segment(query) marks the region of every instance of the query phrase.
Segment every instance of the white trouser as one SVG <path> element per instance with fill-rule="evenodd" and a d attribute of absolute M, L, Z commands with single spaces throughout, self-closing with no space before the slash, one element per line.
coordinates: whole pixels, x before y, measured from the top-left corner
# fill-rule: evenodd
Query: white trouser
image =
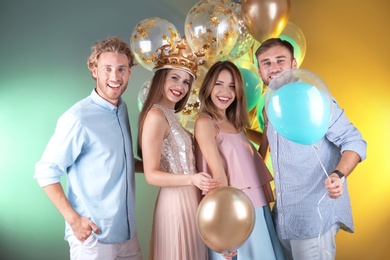
<path fill-rule="evenodd" d="M 126 241 L 121 243 L 109 244 L 105 244 L 100 242 L 92 235 L 82 243 L 74 236 L 68 237 L 68 240 L 70 248 L 70 259 L 73 260 L 142 260 L 141 250 L 137 236 L 131 240 Z"/>
<path fill-rule="evenodd" d="M 331 229 L 324 234 L 318 237 L 309 239 L 297 240 L 280 240 L 286 259 L 287 260 L 331 260 L 335 259 L 336 248 L 335 237 L 340 228 L 340 224 L 334 224 Z"/>

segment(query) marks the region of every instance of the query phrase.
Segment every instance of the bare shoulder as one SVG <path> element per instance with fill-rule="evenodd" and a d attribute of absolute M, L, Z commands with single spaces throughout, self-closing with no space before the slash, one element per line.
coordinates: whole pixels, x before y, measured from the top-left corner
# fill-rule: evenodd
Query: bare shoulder
<path fill-rule="evenodd" d="M 200 114 L 196 120 L 195 123 L 195 127 L 198 126 L 200 127 L 213 126 L 214 124 L 213 120 L 209 115 L 205 114 Z"/>
<path fill-rule="evenodd" d="M 209 115 L 205 114 L 200 114 L 197 119 L 195 123 L 195 126 L 194 131 L 195 137 L 201 137 L 199 136 L 209 135 L 214 136 L 216 131 L 213 120 L 212 119 Z"/>
<path fill-rule="evenodd" d="M 213 125 L 213 121 L 211 117 L 208 115 L 203 113 L 201 114 L 200 114 L 196 120 L 195 124 L 203 125 L 208 124 L 209 124 Z"/>
<path fill-rule="evenodd" d="M 155 132 L 161 132 L 166 136 L 168 132 L 169 128 L 169 125 L 164 113 L 161 109 L 157 108 L 153 108 L 148 111 L 148 112 L 145 118 L 143 130 L 144 134 L 146 132 L 154 133 Z"/>
<path fill-rule="evenodd" d="M 145 121 L 155 121 L 159 123 L 167 122 L 164 112 L 160 109 L 155 107 L 149 110 L 146 116 Z"/>

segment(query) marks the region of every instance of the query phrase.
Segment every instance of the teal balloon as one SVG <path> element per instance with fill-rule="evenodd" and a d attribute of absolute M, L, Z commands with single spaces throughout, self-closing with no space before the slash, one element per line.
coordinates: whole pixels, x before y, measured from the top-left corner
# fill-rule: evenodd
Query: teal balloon
<path fill-rule="evenodd" d="M 331 108 L 327 99 L 327 96 L 316 87 L 304 82 L 292 82 L 281 87 L 272 94 L 267 105 L 267 114 L 269 121 L 277 132 L 288 140 L 301 144 L 306 145 L 316 144 L 325 134 L 329 126 L 331 112 Z"/>
<path fill-rule="evenodd" d="M 244 68 L 239 68 L 240 71 L 243 78 L 245 90 L 245 94 L 247 102 L 247 105 L 248 111 L 252 110 L 257 104 L 259 99 L 262 92 L 262 83 L 258 75 L 254 71 Z"/>

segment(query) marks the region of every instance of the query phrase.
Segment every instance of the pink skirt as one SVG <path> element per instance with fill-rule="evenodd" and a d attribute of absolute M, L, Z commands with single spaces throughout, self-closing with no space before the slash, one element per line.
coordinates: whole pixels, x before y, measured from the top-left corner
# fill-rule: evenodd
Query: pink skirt
<path fill-rule="evenodd" d="M 206 246 L 200 237 L 197 230 L 196 223 L 196 216 L 197 210 L 200 200 L 200 190 L 194 186 L 186 186 L 182 187 L 162 187 L 156 201 L 150 247 L 150 260 L 208 260 Z"/>

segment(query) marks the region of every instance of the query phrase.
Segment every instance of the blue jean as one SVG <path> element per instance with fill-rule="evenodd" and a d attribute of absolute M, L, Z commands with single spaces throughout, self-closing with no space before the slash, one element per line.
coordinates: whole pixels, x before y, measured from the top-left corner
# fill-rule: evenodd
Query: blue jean
<path fill-rule="evenodd" d="M 251 234 L 247 240 L 237 251 L 237 256 L 233 257 L 232 260 L 253 260 L 257 259 L 272 260 L 284 260 L 282 248 L 277 237 L 269 207 L 267 204 L 266 206 L 255 208 L 256 220 L 254 228 Z M 209 260 L 226 260 L 222 255 L 213 251 L 209 248 Z"/>

